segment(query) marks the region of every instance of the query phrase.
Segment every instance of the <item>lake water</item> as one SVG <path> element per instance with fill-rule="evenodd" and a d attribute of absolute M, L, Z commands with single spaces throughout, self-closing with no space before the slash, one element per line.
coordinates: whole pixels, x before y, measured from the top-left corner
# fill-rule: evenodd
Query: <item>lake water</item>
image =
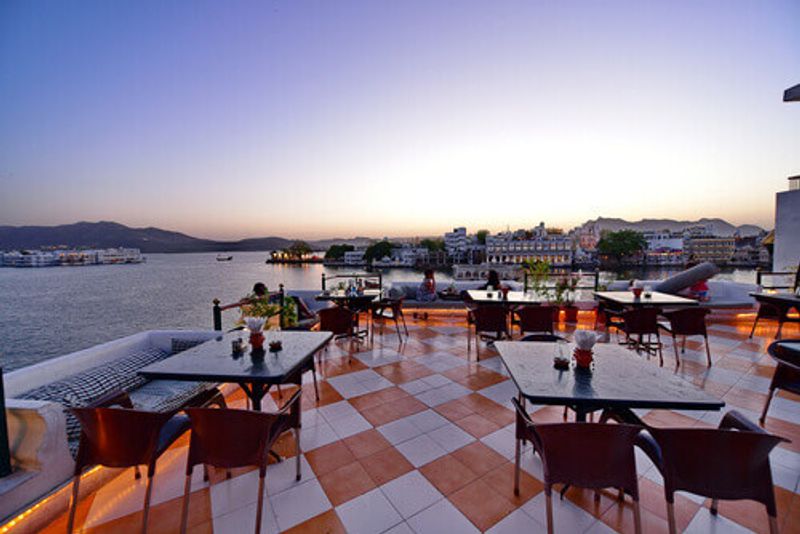
<path fill-rule="evenodd" d="M 334 274 L 337 270 L 317 264 L 303 266 L 265 264 L 266 252 L 236 253 L 232 262 L 216 262 L 216 253 L 178 254 L 149 254 L 144 264 L 28 269 L 0 268 L 0 365 L 7 371 L 145 330 L 172 328 L 212 329 L 212 300 L 217 297 L 224 303 L 234 302 L 249 292 L 256 281 L 261 281 L 274 290 L 282 282 L 287 289 L 320 289 L 321 273 Z M 421 280 L 421 273 L 402 269 L 384 271 L 385 280 Z M 719 275 L 724 278 L 754 283 L 755 278 L 752 270 L 738 270 Z M 239 314 L 223 314 L 224 326 L 229 327 Z M 439 284 L 451 280 L 446 273 L 436 273 Z M 649 271 L 648 276 L 656 278 L 667 273 Z M 619 275 L 603 273 L 603 279 L 615 278 Z M 624 277 L 636 277 L 640 273 L 624 273 Z"/>

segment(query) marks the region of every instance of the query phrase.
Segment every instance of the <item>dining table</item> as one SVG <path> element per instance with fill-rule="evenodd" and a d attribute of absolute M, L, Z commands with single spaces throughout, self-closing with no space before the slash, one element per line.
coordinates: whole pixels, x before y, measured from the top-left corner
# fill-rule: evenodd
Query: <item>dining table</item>
<path fill-rule="evenodd" d="M 567 406 L 575 410 L 577 421 L 586 421 L 586 415 L 594 411 L 606 409 L 623 414 L 632 422 L 639 421 L 633 409 L 719 410 L 726 404 L 671 371 L 653 364 L 619 345 L 607 343 L 596 344 L 593 348 L 593 361 L 589 369 L 576 367 L 574 359 L 567 370 L 556 369 L 553 359 L 558 352 L 569 356 L 574 348 L 574 344 L 542 342 L 497 341 L 495 347 L 518 390 L 520 397 L 534 404 Z"/>
<path fill-rule="evenodd" d="M 673 307 L 682 307 L 695 306 L 699 305 L 699 301 L 685 297 L 655 291 L 649 292 L 644 292 L 638 297 L 631 291 L 599 291 L 593 293 L 596 299 L 613 305 L 617 307 L 631 308 L 648 307 L 656 307 L 660 308 Z"/>
<path fill-rule="evenodd" d="M 254 410 L 260 411 L 263 398 L 271 386 L 290 383 L 300 386 L 302 373 L 313 368 L 315 354 L 329 342 L 333 336 L 331 332 L 305 331 L 278 331 L 270 330 L 264 332 L 263 350 L 257 350 L 248 345 L 246 331 L 234 331 L 220 335 L 210 340 L 141 369 L 138 373 L 148 379 L 161 379 L 238 384 L 251 401 Z M 233 351 L 233 342 L 240 339 L 243 344 L 243 351 Z M 280 341 L 281 349 L 273 352 L 269 349 L 270 343 Z"/>
<path fill-rule="evenodd" d="M 778 321 L 778 328 L 775 338 L 779 340 L 783 327 L 783 325 L 788 322 L 800 323 L 800 318 L 788 316 L 790 312 L 793 308 L 800 313 L 800 296 L 792 293 L 758 293 L 754 292 L 749 294 L 761 305 L 766 305 L 773 311 Z M 752 337 L 755 327 L 762 316 L 760 309 L 756 316 L 752 331 L 750 337 Z"/>
<path fill-rule="evenodd" d="M 542 297 L 522 291 L 508 291 L 504 297 L 501 291 L 497 290 L 492 291 L 475 289 L 466 291 L 468 295 L 477 305 L 502 305 L 506 306 L 529 305 L 538 305 L 542 304 Z"/>

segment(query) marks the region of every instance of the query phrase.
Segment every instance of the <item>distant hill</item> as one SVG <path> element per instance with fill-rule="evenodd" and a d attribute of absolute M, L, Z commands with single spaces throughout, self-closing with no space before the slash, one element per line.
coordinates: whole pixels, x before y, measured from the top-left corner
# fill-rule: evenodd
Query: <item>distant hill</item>
<path fill-rule="evenodd" d="M 281 249 L 292 243 L 288 238 L 270 237 L 229 242 L 201 239 L 184 234 L 151 227 L 147 228 L 132 228 L 118 223 L 102 221 L 100 222 L 85 222 L 56 226 L 0 226 L 0 250 L 25 249 L 36 249 L 55 246 L 93 248 L 126 247 L 138 248 L 146 253 L 169 252 L 242 251 L 255 251 Z"/>
<path fill-rule="evenodd" d="M 704 218 L 694 221 L 680 221 L 669 219 L 644 219 L 632 222 L 617 218 L 605 218 L 601 217 L 592 221 L 602 230 L 616 231 L 626 229 L 641 231 L 653 231 L 666 230 L 679 232 L 689 227 L 700 225 L 710 226 L 714 234 L 720 236 L 731 236 L 738 230 L 741 236 L 751 236 L 759 234 L 763 229 L 755 225 L 744 225 L 736 226 L 722 219 L 716 218 Z"/>

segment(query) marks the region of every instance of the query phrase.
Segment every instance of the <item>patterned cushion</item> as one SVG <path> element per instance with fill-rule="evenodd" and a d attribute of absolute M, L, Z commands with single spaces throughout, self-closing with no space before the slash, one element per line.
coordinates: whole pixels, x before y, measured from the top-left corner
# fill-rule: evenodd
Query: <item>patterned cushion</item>
<path fill-rule="evenodd" d="M 206 340 L 191 339 L 187 339 L 171 338 L 171 353 L 174 355 L 194 347 L 205 342 Z"/>
<path fill-rule="evenodd" d="M 135 391 L 131 392 L 130 397 L 136 409 L 151 411 L 170 411 L 178 409 L 196 394 L 211 388 L 214 384 L 203 382 L 195 382 L 161 379 L 149 382 Z"/>
<path fill-rule="evenodd" d="M 144 384 L 147 380 L 135 374 L 137 370 L 168 356 L 167 352 L 154 348 L 147 348 L 109 363 L 103 364 L 71 376 L 31 390 L 18 397 L 24 399 L 31 399 L 55 402 L 65 406 L 67 437 L 69 442 L 76 441 L 80 438 L 80 425 L 77 419 L 67 408 L 85 406 L 109 392 L 121 390 L 128 392 Z"/>

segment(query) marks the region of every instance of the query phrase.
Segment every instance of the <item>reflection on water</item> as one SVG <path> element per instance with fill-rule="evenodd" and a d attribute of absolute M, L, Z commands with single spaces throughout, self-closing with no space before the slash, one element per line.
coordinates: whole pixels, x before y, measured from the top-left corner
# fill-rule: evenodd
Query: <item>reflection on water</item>
<path fill-rule="evenodd" d="M 0 268 L 0 364 L 6 371 L 148 329 L 169 328 L 212 328 L 211 301 L 218 297 L 223 303 L 236 301 L 248 292 L 257 280 L 274 289 L 280 282 L 290 289 L 319 289 L 321 273 L 331 274 L 352 269 L 330 269 L 318 264 L 301 266 L 265 264 L 266 252 L 235 253 L 232 262 L 217 262 L 215 253 L 175 254 L 150 254 L 145 264 L 29 269 Z M 406 269 L 384 270 L 384 280 L 421 280 L 421 273 Z M 723 278 L 752 282 L 756 279 L 752 270 L 737 270 L 719 275 Z M 435 277 L 440 286 L 453 279 L 447 272 L 438 272 Z M 230 326 L 237 317 L 236 312 L 223 314 L 225 326 Z M 667 271 L 647 271 L 647 277 L 663 277 Z M 613 273 L 602 273 L 601 281 L 617 278 Z M 626 272 L 624 278 L 642 277 Z"/>

